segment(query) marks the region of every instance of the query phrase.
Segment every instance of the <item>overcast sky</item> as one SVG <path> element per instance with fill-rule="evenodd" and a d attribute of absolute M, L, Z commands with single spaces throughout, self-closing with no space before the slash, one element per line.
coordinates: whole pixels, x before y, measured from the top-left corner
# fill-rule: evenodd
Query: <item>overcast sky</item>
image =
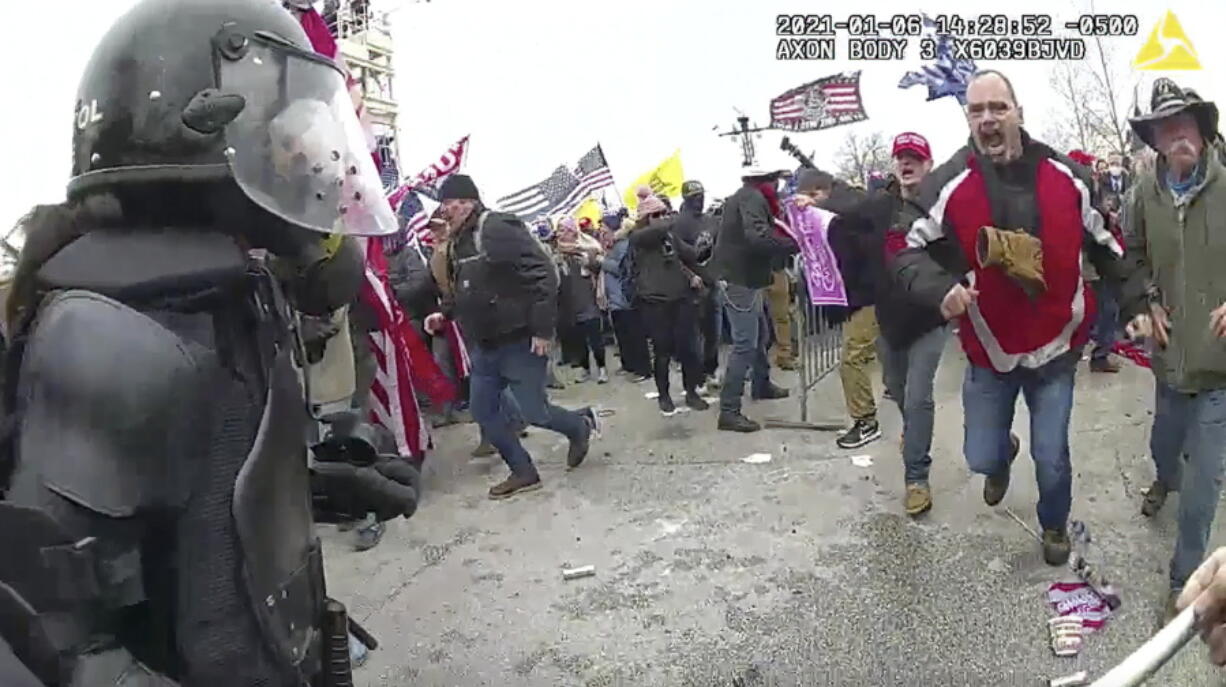
<path fill-rule="evenodd" d="M 489 201 L 540 179 L 559 164 L 573 165 L 596 141 L 602 144 L 621 190 L 679 147 L 687 176 L 703 180 L 712 196 L 730 193 L 738 183 L 740 144 L 714 134 L 730 128 L 739 108 L 760 125 L 768 124 L 769 99 L 792 87 L 839 71 L 859 69 L 867 122 L 791 136 L 827 167 L 846 133 L 917 131 L 929 138 L 938 161 L 953 152 L 968 135 L 960 107 L 950 98 L 926 103 L 925 88 L 897 89 L 901 75 L 919 65 L 918 40 L 912 39 L 905 60 L 886 62 L 819 61 L 783 62 L 775 60 L 775 15 L 830 10 L 838 22 L 851 10 L 868 11 L 885 21 L 895 13 L 978 15 L 987 6 L 979 1 L 932 0 L 926 4 L 888 1 L 834 4 L 809 1 L 678 0 L 433 0 L 428 3 L 374 0 L 376 6 L 393 8 L 397 56 L 396 96 L 401 105 L 401 150 L 404 173 L 416 173 L 462 135 L 472 134 L 467 168 Z M 31 204 L 61 200 L 70 165 L 70 134 L 77 81 L 96 40 L 134 0 L 5 2 L 10 35 L 10 91 L 0 115 L 7 142 L 0 207 L 0 229 L 11 226 Z M 1226 3 L 1182 0 L 1164 3 L 1116 0 L 1097 2 L 1100 12 L 1131 13 L 1139 17 L 1140 36 L 1105 39 L 1117 52 L 1117 67 L 1132 80 L 1140 76 L 1128 66 L 1151 28 L 1170 7 L 1185 27 L 1205 69 L 1168 74 L 1213 100 L 1226 98 L 1220 79 L 1226 69 L 1226 43 L 1221 38 Z M 1044 132 L 1052 104 L 1047 85 L 1051 62 L 983 62 L 980 66 L 1001 69 L 1013 79 L 1031 132 Z M 1057 28 L 1090 8 L 1087 0 L 1033 0 L 1028 3 L 997 3 L 991 9 L 1017 19 L 1022 14 L 1051 14 Z M 777 149 L 782 133 L 768 130 L 757 141 L 760 163 L 794 168 L 796 162 Z M 838 32 L 840 56 L 845 55 L 846 32 Z"/>

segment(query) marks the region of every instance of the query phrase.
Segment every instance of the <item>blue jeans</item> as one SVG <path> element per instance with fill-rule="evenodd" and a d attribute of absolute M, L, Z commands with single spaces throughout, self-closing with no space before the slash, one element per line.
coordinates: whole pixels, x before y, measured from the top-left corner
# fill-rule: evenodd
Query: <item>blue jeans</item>
<path fill-rule="evenodd" d="M 484 435 L 499 452 L 513 474 L 524 479 L 535 480 L 539 476 L 530 456 L 521 443 L 511 420 L 513 409 L 508 407 L 506 391 L 510 391 L 525 421 L 533 425 L 559 432 L 572 441 L 581 440 L 588 427 L 584 418 L 576 413 L 549 404 L 545 386 L 546 358 L 532 353 L 529 339 L 525 338 L 495 347 L 477 345 L 470 348 L 471 364 L 471 410 Z"/>
<path fill-rule="evenodd" d="M 518 403 L 509 386 L 504 389 L 501 396 L 501 411 L 514 431 L 521 428 L 526 427 L 528 423 L 524 419 Z M 481 443 L 486 443 L 488 440 L 485 429 L 479 425 L 479 434 Z"/>
<path fill-rule="evenodd" d="M 893 348 L 883 336 L 879 340 L 879 353 L 882 364 L 885 385 L 898 406 L 903 418 L 903 457 L 906 484 L 927 484 L 931 462 L 930 452 L 935 420 L 934 383 L 941 356 L 949 336 L 949 327 L 942 326 L 928 332 L 904 348 Z"/>
<path fill-rule="evenodd" d="M 1039 491 L 1038 518 L 1043 529 L 1060 529 L 1066 526 L 1071 503 L 1071 470 L 1069 444 L 1069 428 L 1073 399 L 1074 375 L 1078 355 L 1065 355 L 1039 369 L 1018 368 L 1005 374 L 973 365 L 968 366 L 963 387 L 965 434 L 964 452 L 969 468 L 974 472 L 986 475 L 998 475 L 1009 469 L 1011 449 L 1010 433 L 1018 394 L 1023 394 L 1031 415 L 1030 443 Z"/>
<path fill-rule="evenodd" d="M 1118 287 L 1109 281 L 1100 279 L 1094 287 L 1098 308 L 1098 312 L 1091 335 L 1095 343 L 1091 355 L 1094 360 L 1106 360 L 1119 335 L 1119 307 L 1117 295 Z"/>
<path fill-rule="evenodd" d="M 720 398 L 720 411 L 727 413 L 740 413 L 746 377 L 752 367 L 752 391 L 754 395 L 763 395 L 769 387 L 769 364 L 767 356 L 771 327 L 765 311 L 765 289 L 753 289 L 728 283 L 722 292 L 725 315 L 729 320 L 732 336 L 732 349 L 727 359 L 725 376 Z"/>
<path fill-rule="evenodd" d="M 1181 393 L 1161 382 L 1156 380 L 1155 414 L 1150 445 L 1159 483 L 1181 492 L 1178 517 L 1178 536 L 1170 570 L 1171 589 L 1180 589 L 1204 558 L 1222 485 L 1224 459 L 1226 455 L 1226 390 L 1207 391 L 1194 394 Z"/>

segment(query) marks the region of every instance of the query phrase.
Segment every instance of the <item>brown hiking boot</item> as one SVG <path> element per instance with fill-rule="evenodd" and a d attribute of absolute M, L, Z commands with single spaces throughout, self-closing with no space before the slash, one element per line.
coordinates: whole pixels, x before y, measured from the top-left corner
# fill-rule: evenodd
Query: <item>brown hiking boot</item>
<path fill-rule="evenodd" d="M 1154 517 L 1161 509 L 1164 505 L 1171 490 L 1158 480 L 1155 480 L 1144 497 L 1143 503 L 1141 511 L 1144 516 L 1149 517 Z"/>
<path fill-rule="evenodd" d="M 537 477 L 531 480 L 513 475 L 512 475 L 505 480 L 491 487 L 489 491 L 489 498 L 493 500 L 499 500 L 508 498 L 522 492 L 526 492 L 540 489 L 542 485 L 540 478 Z"/>
<path fill-rule="evenodd" d="M 906 487 L 906 494 L 904 504 L 907 515 L 915 517 L 926 512 L 932 508 L 932 499 L 930 487 L 925 484 L 908 484 Z"/>
<path fill-rule="evenodd" d="M 1042 543 L 1044 558 L 1048 565 L 1055 566 L 1060 566 L 1067 563 L 1071 552 L 1071 544 L 1065 527 L 1057 530 L 1044 529 L 1042 536 Z"/>
<path fill-rule="evenodd" d="M 985 503 L 989 506 L 996 506 L 1002 501 L 1007 492 L 1010 483 L 1011 467 L 1020 449 L 1020 439 L 1014 434 L 1010 432 L 1011 452 L 1006 469 L 997 475 L 990 475 L 986 477 L 984 483 L 983 496 Z"/>

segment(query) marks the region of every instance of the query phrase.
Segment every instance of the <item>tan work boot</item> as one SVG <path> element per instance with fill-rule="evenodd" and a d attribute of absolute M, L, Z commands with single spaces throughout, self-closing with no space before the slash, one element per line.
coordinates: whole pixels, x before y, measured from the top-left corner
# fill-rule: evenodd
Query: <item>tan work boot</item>
<path fill-rule="evenodd" d="M 906 485 L 906 493 L 904 505 L 907 515 L 915 517 L 924 513 L 931 509 L 932 505 L 932 499 L 930 487 L 928 485 L 915 483 Z"/>

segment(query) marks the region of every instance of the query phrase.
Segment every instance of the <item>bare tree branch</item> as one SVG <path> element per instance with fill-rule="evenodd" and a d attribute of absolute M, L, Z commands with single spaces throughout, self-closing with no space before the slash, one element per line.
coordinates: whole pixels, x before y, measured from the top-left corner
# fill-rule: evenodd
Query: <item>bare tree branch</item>
<path fill-rule="evenodd" d="M 840 148 L 836 153 L 835 161 L 838 176 L 849 182 L 864 184 L 870 172 L 888 172 L 890 161 L 889 151 L 885 136 L 879 131 L 864 135 L 858 135 L 852 130 L 846 135 Z"/>
<path fill-rule="evenodd" d="M 1128 104 L 1132 95 L 1122 90 L 1127 81 L 1127 74 L 1113 68 L 1112 49 L 1097 38 L 1091 44 L 1098 56 L 1082 61 L 1067 61 L 1058 63 L 1049 82 L 1058 98 L 1052 111 L 1053 121 L 1048 132 L 1057 136 L 1048 140 L 1053 143 L 1071 143 L 1075 133 L 1076 147 L 1100 156 L 1112 151 L 1124 152 L 1128 145 Z M 1093 14 L 1094 1 L 1090 0 L 1088 6 Z"/>

